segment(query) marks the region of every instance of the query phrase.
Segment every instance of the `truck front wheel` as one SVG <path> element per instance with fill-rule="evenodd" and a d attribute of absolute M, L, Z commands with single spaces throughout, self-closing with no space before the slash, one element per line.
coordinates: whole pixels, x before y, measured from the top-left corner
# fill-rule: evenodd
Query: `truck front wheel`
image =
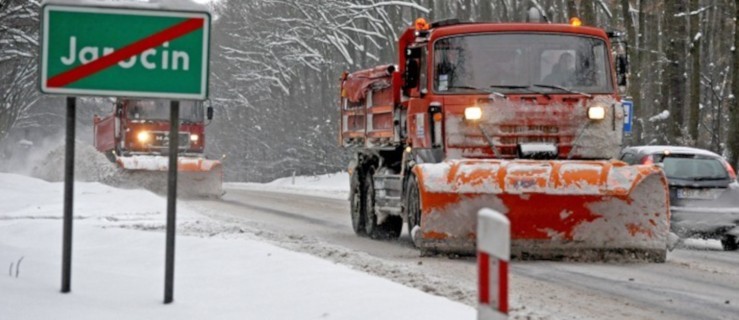
<path fill-rule="evenodd" d="M 407 212 L 408 230 L 415 245 L 416 243 L 416 239 L 419 235 L 421 220 L 420 199 L 417 179 L 413 174 L 408 180 L 406 192 L 405 207 Z"/>

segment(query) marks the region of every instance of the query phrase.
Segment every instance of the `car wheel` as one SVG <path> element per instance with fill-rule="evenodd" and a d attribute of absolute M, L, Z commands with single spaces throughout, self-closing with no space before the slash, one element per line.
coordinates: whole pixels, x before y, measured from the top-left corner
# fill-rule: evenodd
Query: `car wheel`
<path fill-rule="evenodd" d="M 737 243 L 737 237 L 732 235 L 724 235 L 721 240 L 722 245 L 724 250 L 727 251 L 735 251 L 739 249 L 739 243 Z"/>

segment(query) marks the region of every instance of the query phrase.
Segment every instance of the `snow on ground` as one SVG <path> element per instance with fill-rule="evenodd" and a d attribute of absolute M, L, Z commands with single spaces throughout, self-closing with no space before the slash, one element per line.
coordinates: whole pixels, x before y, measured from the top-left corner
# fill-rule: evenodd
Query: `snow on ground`
<path fill-rule="evenodd" d="M 702 239 L 690 238 L 688 239 L 684 239 L 680 246 L 689 249 L 695 250 L 718 251 L 724 251 L 720 240 L 710 239 Z"/>
<path fill-rule="evenodd" d="M 309 255 L 290 251 L 247 237 L 219 237 L 217 232 L 210 233 L 217 224 L 182 204 L 178 207 L 178 233 L 176 255 L 175 303 L 163 306 L 165 199 L 142 190 L 121 190 L 97 183 L 76 183 L 72 294 L 59 294 L 61 278 L 62 185 L 17 175 L 0 173 L 0 271 L 0 315 L 5 319 L 245 319 L 472 319 L 476 311 L 468 306 L 428 294 Z M 295 179 L 307 184 L 310 179 Z M 279 187 L 280 183 L 275 182 L 269 186 Z M 323 191 L 332 190 L 329 183 Z"/>
<path fill-rule="evenodd" d="M 301 194 L 338 199 L 348 199 L 350 182 L 348 173 L 343 172 L 338 173 L 314 176 L 301 176 L 281 178 L 265 184 L 255 183 L 226 183 L 224 187 L 227 189 L 260 190 L 293 194 Z"/>

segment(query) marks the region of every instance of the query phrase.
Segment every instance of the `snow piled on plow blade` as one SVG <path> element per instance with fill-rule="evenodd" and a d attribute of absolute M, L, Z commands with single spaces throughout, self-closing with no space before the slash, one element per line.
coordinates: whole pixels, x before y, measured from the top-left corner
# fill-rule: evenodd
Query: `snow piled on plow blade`
<path fill-rule="evenodd" d="M 134 156 L 118 157 L 116 161 L 120 167 L 129 170 L 165 171 L 167 171 L 169 167 L 169 158 L 164 156 Z M 200 157 L 178 157 L 178 170 L 181 172 L 205 172 L 214 170 L 216 167 L 220 167 L 221 165 L 220 161 L 207 159 Z"/>
<path fill-rule="evenodd" d="M 220 198 L 223 193 L 222 183 L 223 179 L 223 173 L 220 161 L 207 159 L 200 157 L 178 157 L 178 195 L 189 197 L 203 197 Z M 116 162 L 120 168 L 124 169 L 127 180 L 134 181 L 141 186 L 158 193 L 165 194 L 167 190 L 167 182 L 169 163 L 168 157 L 139 155 L 135 156 L 117 157 Z"/>
<path fill-rule="evenodd" d="M 511 222 L 512 256 L 521 259 L 630 260 L 665 261 L 669 230 L 669 194 L 666 180 L 661 170 L 653 166 L 629 166 L 617 161 L 453 160 L 437 164 L 419 164 L 413 169 L 418 178 L 422 212 L 420 246 L 427 250 L 461 253 L 473 253 L 475 249 L 476 213 L 480 208 L 491 208 L 507 215 Z"/>
<path fill-rule="evenodd" d="M 91 145 L 82 141 L 75 141 L 75 180 L 85 182 L 100 182 L 111 186 L 127 188 L 144 188 L 165 196 L 167 192 L 168 166 L 168 157 L 161 156 L 145 155 L 130 156 L 117 158 L 116 164 L 112 163 L 104 154 L 98 151 Z M 189 197 L 201 197 L 218 198 L 223 195 L 223 173 L 220 161 L 207 159 L 195 156 L 189 157 L 178 157 L 178 195 Z M 31 175 L 38 178 L 53 182 L 59 182 L 64 181 L 65 146 L 61 145 L 42 156 L 41 160 L 33 164 Z"/>

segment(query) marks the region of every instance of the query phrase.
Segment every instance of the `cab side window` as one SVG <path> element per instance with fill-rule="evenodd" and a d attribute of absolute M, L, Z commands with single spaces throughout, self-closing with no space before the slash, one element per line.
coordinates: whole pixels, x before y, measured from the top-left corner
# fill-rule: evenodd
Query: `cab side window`
<path fill-rule="evenodd" d="M 421 51 L 419 62 L 420 66 L 419 67 L 419 80 L 420 86 L 419 90 L 421 90 L 423 94 L 424 93 L 425 93 L 424 89 L 428 90 L 427 89 L 428 80 L 427 63 L 427 49 L 424 47 Z"/>

